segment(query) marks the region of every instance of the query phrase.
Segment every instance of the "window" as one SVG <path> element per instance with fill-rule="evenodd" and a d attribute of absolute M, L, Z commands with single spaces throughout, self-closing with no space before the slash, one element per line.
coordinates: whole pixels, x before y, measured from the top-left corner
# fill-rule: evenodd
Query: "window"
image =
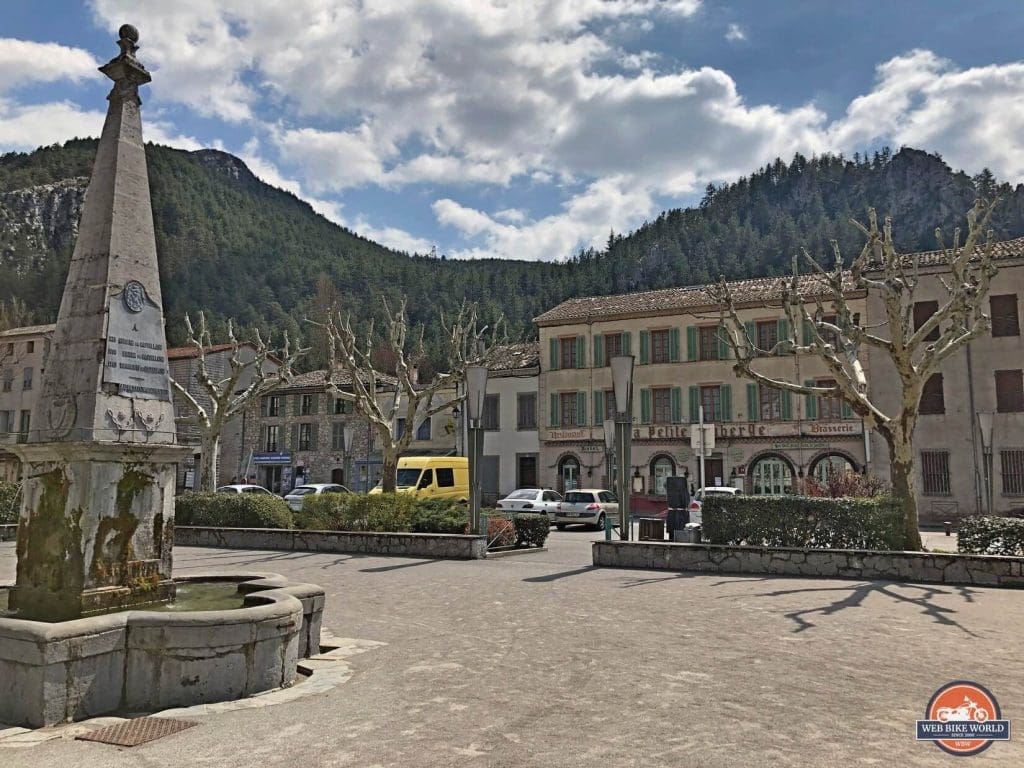
<path fill-rule="evenodd" d="M 537 428 L 536 403 L 536 393 L 519 393 L 517 397 L 517 429 L 522 430 L 531 430 Z"/>
<path fill-rule="evenodd" d="M 429 441 L 431 438 L 431 425 L 432 421 L 430 417 L 426 417 L 417 428 L 416 439 L 422 441 Z"/>
<path fill-rule="evenodd" d="M 943 375 L 940 373 L 935 373 L 926 381 L 922 391 L 919 408 L 919 413 L 924 415 L 945 414 L 943 383 Z"/>
<path fill-rule="evenodd" d="M 308 423 L 301 423 L 299 427 L 298 450 L 303 451 L 307 451 L 312 450 L 312 424 Z"/>
<path fill-rule="evenodd" d="M 433 485 L 433 469 L 425 469 L 422 474 L 417 485 L 417 489 L 427 488 Z"/>
<path fill-rule="evenodd" d="M 1021 370 L 996 370 L 995 375 L 997 412 L 1019 412 L 1024 411 L 1024 377 Z"/>
<path fill-rule="evenodd" d="M 500 411 L 500 395 L 496 394 L 490 394 L 485 396 L 483 407 L 482 422 L 482 427 L 484 430 L 495 431 L 500 428 L 499 409 Z"/>
<path fill-rule="evenodd" d="M 842 400 L 837 396 L 823 396 L 817 397 L 817 418 L 820 420 L 838 420 L 843 418 L 842 405 Z M 836 381 L 829 379 L 822 379 L 813 383 L 818 387 L 836 387 Z"/>
<path fill-rule="evenodd" d="M 335 398 L 334 403 L 334 415 L 345 415 L 353 413 L 354 405 L 353 401 L 348 400 L 341 398 Z"/>
<path fill-rule="evenodd" d="M 652 488 L 654 495 L 667 496 L 666 485 L 667 478 L 675 474 L 675 465 L 672 459 L 664 455 L 656 458 L 651 464 Z"/>
<path fill-rule="evenodd" d="M 6 392 L 11 391 L 13 386 L 14 374 L 13 370 L 4 370 L 3 377 L 2 390 Z"/>
<path fill-rule="evenodd" d="M 576 337 L 564 338 L 559 339 L 560 361 L 560 368 L 565 369 L 577 368 L 577 348 L 578 346 Z"/>
<path fill-rule="evenodd" d="M 653 423 L 660 424 L 668 424 L 672 423 L 671 393 L 671 388 L 655 388 L 651 390 L 653 410 Z"/>
<path fill-rule="evenodd" d="M 345 451 L 344 438 L 344 430 L 345 424 L 342 422 L 334 422 L 332 426 L 331 446 L 333 451 Z"/>
<path fill-rule="evenodd" d="M 758 495 L 778 495 L 792 493 L 793 473 L 791 465 L 785 460 L 777 456 L 768 456 L 757 461 L 753 468 L 752 493 Z"/>
<path fill-rule="evenodd" d="M 992 337 L 1020 336 L 1017 300 L 1016 294 L 990 296 L 992 331 Z"/>
<path fill-rule="evenodd" d="M 612 493 L 608 491 L 600 491 L 598 494 L 598 500 L 603 503 L 617 503 L 618 501 L 617 497 Z"/>
<path fill-rule="evenodd" d="M 25 442 L 27 439 L 30 431 L 31 419 L 31 410 L 22 410 L 20 413 L 19 442 Z"/>
<path fill-rule="evenodd" d="M 778 330 L 778 322 L 774 320 L 768 321 L 757 322 L 756 327 L 756 331 L 757 345 L 763 355 L 770 354 L 777 344 L 779 339 Z"/>
<path fill-rule="evenodd" d="M 605 420 L 611 419 L 615 419 L 616 415 L 616 404 L 614 390 L 610 389 L 603 392 L 604 408 L 604 416 Z"/>
<path fill-rule="evenodd" d="M 23 390 L 31 390 L 33 383 L 33 370 L 30 366 L 23 369 Z"/>
<path fill-rule="evenodd" d="M 560 393 L 559 397 L 560 413 L 560 425 L 564 427 L 578 426 L 577 415 L 577 393 L 573 392 L 567 393 Z"/>
<path fill-rule="evenodd" d="M 605 352 L 604 359 L 605 366 L 610 366 L 610 362 L 612 358 L 623 354 L 622 349 L 622 333 L 608 334 L 604 335 L 604 348 Z"/>
<path fill-rule="evenodd" d="M 921 456 L 923 488 L 923 495 L 946 496 L 950 495 L 949 460 L 949 454 L 945 451 L 922 451 Z"/>
<path fill-rule="evenodd" d="M 670 333 L 668 329 L 654 330 L 650 332 L 651 356 L 651 363 L 670 363 Z"/>
<path fill-rule="evenodd" d="M 938 312 L 939 305 L 937 301 L 924 301 L 920 302 L 915 302 L 913 308 L 913 325 L 915 331 L 927 322 L 932 316 Z M 928 341 L 938 340 L 940 333 L 937 325 L 933 331 L 924 339 Z"/>
<path fill-rule="evenodd" d="M 1001 462 L 1002 491 L 1003 495 L 1024 495 L 1024 449 L 1007 449 L 1000 452 Z"/>
<path fill-rule="evenodd" d="M 278 450 L 279 432 L 279 427 L 276 425 L 265 427 L 266 431 L 265 451 L 270 452 L 275 452 Z"/>
<path fill-rule="evenodd" d="M 13 415 L 13 411 L 0 410 L 0 436 L 9 433 L 12 429 Z"/>
<path fill-rule="evenodd" d="M 831 477 L 840 477 L 849 472 L 854 472 L 857 470 L 850 461 L 842 455 L 836 454 L 830 454 L 823 457 L 816 462 L 812 471 L 812 475 L 820 484 L 827 484 Z"/>
<path fill-rule="evenodd" d="M 782 394 L 779 389 L 759 384 L 759 412 L 761 420 L 770 421 L 782 420 Z"/>
<path fill-rule="evenodd" d="M 437 468 L 436 472 L 437 486 L 441 488 L 452 487 L 455 485 L 454 472 L 453 468 Z"/>
<path fill-rule="evenodd" d="M 720 359 L 719 350 L 719 326 L 701 326 L 699 329 L 699 360 L 716 360 Z"/>
<path fill-rule="evenodd" d="M 264 401 L 266 404 L 266 415 L 273 417 L 279 416 L 281 414 L 282 404 L 282 397 L 277 395 L 265 397 Z"/>
<path fill-rule="evenodd" d="M 722 420 L 721 401 L 721 387 L 716 386 L 704 386 L 700 387 L 701 404 L 704 409 L 704 421 L 718 422 Z"/>
<path fill-rule="evenodd" d="M 309 394 L 301 394 L 300 409 L 300 415 L 306 416 L 313 414 L 313 395 Z"/>
<path fill-rule="evenodd" d="M 34 341 L 27 341 L 26 344 L 26 354 L 30 354 L 34 353 Z"/>

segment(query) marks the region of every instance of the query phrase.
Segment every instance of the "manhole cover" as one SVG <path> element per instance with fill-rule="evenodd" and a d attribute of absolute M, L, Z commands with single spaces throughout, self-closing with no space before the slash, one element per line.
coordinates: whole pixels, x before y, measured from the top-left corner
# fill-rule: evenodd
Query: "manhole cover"
<path fill-rule="evenodd" d="M 168 718 L 140 717 L 125 722 L 98 729 L 75 737 L 79 740 L 91 741 L 120 746 L 132 747 L 171 735 L 194 726 L 199 723 Z"/>

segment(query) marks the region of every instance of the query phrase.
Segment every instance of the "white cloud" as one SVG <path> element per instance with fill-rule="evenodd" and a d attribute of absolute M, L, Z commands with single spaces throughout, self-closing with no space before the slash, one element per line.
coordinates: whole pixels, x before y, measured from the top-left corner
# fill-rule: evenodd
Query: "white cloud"
<path fill-rule="evenodd" d="M 41 43 L 9 38 L 0 38 L 0 92 L 30 83 L 51 82 L 65 79 L 77 82 L 84 79 L 103 77 L 97 72 L 98 62 L 85 50 L 52 43 Z"/>
<path fill-rule="evenodd" d="M 429 253 L 434 244 L 429 240 L 413 235 L 406 231 L 399 228 L 386 226 L 381 228 L 374 227 L 364 218 L 358 218 L 355 224 L 349 227 L 359 234 L 395 250 L 423 254 Z"/>
<path fill-rule="evenodd" d="M 56 102 L 27 105 L 22 105 L 0 98 L 0 147 L 7 149 L 30 150 L 40 146 L 60 143 L 75 137 L 99 136 L 105 115 L 101 112 L 84 110 L 69 102 Z"/>
<path fill-rule="evenodd" d="M 725 34 L 725 39 L 733 42 L 746 40 L 747 36 L 745 31 L 738 23 L 730 23 Z"/>

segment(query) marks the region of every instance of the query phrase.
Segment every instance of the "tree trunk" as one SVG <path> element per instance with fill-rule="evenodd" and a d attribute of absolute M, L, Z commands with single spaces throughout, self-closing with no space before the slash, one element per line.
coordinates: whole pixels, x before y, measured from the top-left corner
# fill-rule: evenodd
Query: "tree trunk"
<path fill-rule="evenodd" d="M 914 458 L 913 447 L 907 434 L 893 436 L 889 444 L 891 481 L 894 494 L 901 502 L 904 516 L 905 549 L 912 551 L 922 550 L 922 545 L 919 529 L 919 520 L 914 479 Z"/>
<path fill-rule="evenodd" d="M 219 435 L 214 436 L 204 433 L 201 437 L 201 451 L 199 481 L 199 490 L 206 492 L 214 492 L 217 486 L 218 472 Z"/>
<path fill-rule="evenodd" d="M 391 493 L 395 492 L 396 488 L 398 453 L 396 449 L 392 448 L 384 448 L 382 451 L 382 460 L 383 462 L 381 484 L 382 482 L 382 491 L 386 493 Z"/>

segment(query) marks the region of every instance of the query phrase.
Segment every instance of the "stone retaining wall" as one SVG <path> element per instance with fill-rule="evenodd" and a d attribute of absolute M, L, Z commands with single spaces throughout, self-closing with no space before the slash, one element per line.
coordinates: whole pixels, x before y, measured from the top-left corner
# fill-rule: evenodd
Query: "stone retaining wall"
<path fill-rule="evenodd" d="M 352 553 L 447 559 L 481 559 L 486 557 L 486 538 L 481 536 L 446 534 L 355 532 L 177 526 L 175 530 L 175 546 L 187 546 L 342 553 Z"/>
<path fill-rule="evenodd" d="M 593 562 L 596 566 L 718 573 L 821 577 L 1024 588 L 1024 558 L 983 555 L 967 555 L 919 552 L 899 552 L 786 548 L 645 542 L 611 542 L 593 543 Z"/>

